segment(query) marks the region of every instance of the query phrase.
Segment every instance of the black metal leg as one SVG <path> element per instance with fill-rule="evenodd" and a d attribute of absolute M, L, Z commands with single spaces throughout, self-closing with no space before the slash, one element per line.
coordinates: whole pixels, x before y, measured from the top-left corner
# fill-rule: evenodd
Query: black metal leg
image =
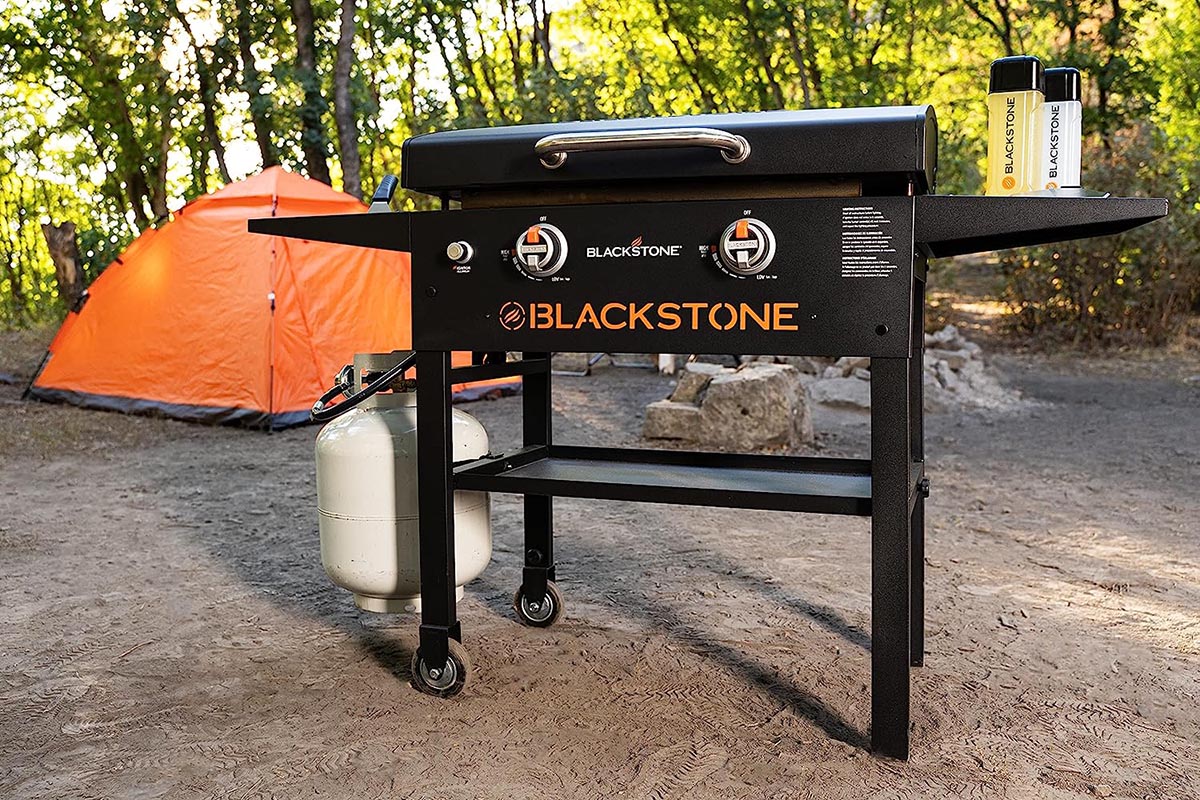
<path fill-rule="evenodd" d="M 911 543 L 910 548 L 910 637 L 909 650 L 911 666 L 920 667 L 924 665 L 924 498 L 919 492 L 913 507 L 910 522 Z"/>
<path fill-rule="evenodd" d="M 925 524 L 924 493 L 918 490 L 911 514 L 910 525 L 911 540 L 910 553 L 910 662 L 912 666 L 924 666 L 924 582 Z M 924 462 L 923 392 L 924 310 L 925 282 L 919 280 L 913 294 L 913 357 L 910 363 L 909 376 L 909 410 L 911 421 L 910 447 L 913 462 Z"/>
<path fill-rule="evenodd" d="M 449 639 L 462 640 L 456 609 L 453 498 L 451 471 L 453 458 L 451 413 L 450 352 L 419 351 L 416 363 L 418 380 L 417 397 L 418 500 L 422 612 L 420 630 L 420 652 L 426 663 L 440 665 L 447 661 Z"/>
<path fill-rule="evenodd" d="M 524 543 L 525 557 L 523 575 L 523 592 L 531 600 L 539 603 L 545 598 L 547 580 L 554 580 L 553 521 L 553 497 L 540 495 L 526 495 L 524 499 Z M 523 359 L 547 359 L 547 370 L 523 377 L 523 438 L 525 446 L 552 444 L 551 373 L 549 366 L 550 353 L 523 353 Z"/>
<path fill-rule="evenodd" d="M 903 760 L 908 757 L 910 642 L 910 547 L 911 416 L 909 405 L 910 358 L 872 358 L 871 371 L 872 553 L 872 704 L 871 735 L 873 751 Z"/>

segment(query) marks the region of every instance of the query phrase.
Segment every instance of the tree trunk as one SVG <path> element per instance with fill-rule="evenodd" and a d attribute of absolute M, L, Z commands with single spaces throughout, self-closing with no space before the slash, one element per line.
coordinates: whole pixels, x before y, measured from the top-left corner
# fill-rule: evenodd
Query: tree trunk
<path fill-rule="evenodd" d="M 973 14 L 991 28 L 1000 41 L 1004 48 L 1006 57 L 1016 55 L 1017 49 L 1014 40 L 1014 33 L 1010 8 L 1005 0 L 993 0 L 993 6 L 997 12 L 997 18 L 993 19 L 985 13 L 977 0 L 964 0 L 964 3 Z"/>
<path fill-rule="evenodd" d="M 225 149 L 221 140 L 216 120 L 214 98 L 215 90 L 212 84 L 212 77 L 207 67 L 199 67 L 203 55 L 197 46 L 195 53 L 198 64 L 198 78 L 201 94 L 204 135 L 217 163 L 218 172 L 224 184 L 229 184 L 232 180 L 227 165 L 225 155 Z"/>
<path fill-rule="evenodd" d="M 671 32 L 673 27 L 679 27 L 673 18 L 669 7 L 660 0 L 654 0 L 655 10 L 659 13 L 663 33 L 672 45 L 680 62 L 688 73 L 699 94 L 703 108 L 707 112 L 715 112 L 718 106 L 713 94 L 702 78 L 698 67 L 699 55 L 687 32 L 680 31 L 682 35 L 687 38 L 692 49 L 693 59 L 690 63 L 681 46 Z"/>
<path fill-rule="evenodd" d="M 202 157 L 200 161 L 203 167 L 199 189 L 203 192 L 207 192 L 207 155 L 205 150 L 212 152 L 216 160 L 219 174 L 224 184 L 230 183 L 231 179 L 226 163 L 224 147 L 219 135 L 214 102 L 215 90 L 211 62 L 205 56 L 187 17 L 179 8 L 177 3 L 171 2 L 170 12 L 183 28 L 191 44 L 196 66 L 196 72 L 202 110 L 202 124 L 203 132 L 198 142 Z"/>
<path fill-rule="evenodd" d="M 768 49 L 760 30 L 754 22 L 756 16 L 749 4 L 748 0 L 742 0 L 740 4 L 743 12 L 745 24 L 751 40 L 751 44 L 759 62 L 769 92 L 769 96 L 775 109 L 782 109 L 785 105 L 782 89 L 775 75 L 775 69 L 772 63 Z"/>
<path fill-rule="evenodd" d="M 309 177 L 327 184 L 331 184 L 328 162 L 328 139 L 322 119 L 327 108 L 316 69 L 314 18 L 311 0 L 292 0 L 291 4 L 293 20 L 296 29 L 297 49 L 296 74 L 304 93 L 304 101 L 300 109 L 301 133 L 301 144 Z"/>
<path fill-rule="evenodd" d="M 510 122 L 504 107 L 503 101 L 498 91 L 493 60 L 489 54 L 482 30 L 483 21 L 477 10 L 472 6 L 474 21 L 473 27 L 476 33 L 479 50 L 479 56 L 477 60 L 484 83 L 491 97 L 493 110 L 500 120 L 506 123 Z"/>
<path fill-rule="evenodd" d="M 249 97 L 249 111 L 264 169 L 280 164 L 278 153 L 271 136 L 270 114 L 272 103 L 270 95 L 262 93 L 262 80 L 257 68 L 252 50 L 253 42 L 250 25 L 250 4 L 245 2 L 236 2 L 236 29 L 241 71 L 241 88 Z"/>
<path fill-rule="evenodd" d="M 84 290 L 84 277 L 80 262 L 76 236 L 76 224 L 71 222 L 65 222 L 60 224 L 46 223 L 41 226 L 55 270 L 59 295 L 68 310 L 75 307 Z"/>
<path fill-rule="evenodd" d="M 533 66 L 537 67 L 537 57 L 539 49 L 544 61 L 546 70 L 551 73 L 556 72 L 551 56 L 550 28 L 552 12 L 546 9 L 545 0 L 542 0 L 540 13 L 537 0 L 530 0 L 530 7 L 533 17 L 533 38 L 535 62 Z"/>
<path fill-rule="evenodd" d="M 516 0 L 500 0 L 502 19 L 506 38 L 508 42 L 514 89 L 519 98 L 523 90 L 524 78 L 524 71 L 521 59 L 521 40 Z M 511 24 L 510 26 L 509 13 L 511 7 Z"/>
<path fill-rule="evenodd" d="M 786 6 L 783 11 L 789 44 L 794 62 L 797 68 L 799 80 L 801 87 L 804 108 L 812 108 L 812 92 L 810 86 L 808 65 L 797 28 L 794 10 L 790 6 Z M 805 34 L 805 40 L 812 34 L 806 29 Z"/>
<path fill-rule="evenodd" d="M 441 19 L 432 9 L 426 8 L 426 15 L 436 39 L 443 66 L 446 72 L 447 86 L 454 102 L 458 118 L 462 119 L 467 117 L 467 110 L 464 104 L 459 82 L 454 63 L 447 49 L 446 43 L 448 38 L 445 28 Z"/>
<path fill-rule="evenodd" d="M 361 159 L 359 151 L 359 131 L 351 91 L 351 73 L 354 62 L 354 44 L 356 28 L 356 0 L 342 0 L 340 29 L 333 80 L 334 100 L 334 112 L 338 136 L 339 154 L 343 175 L 343 191 L 362 200 L 361 171 Z"/>

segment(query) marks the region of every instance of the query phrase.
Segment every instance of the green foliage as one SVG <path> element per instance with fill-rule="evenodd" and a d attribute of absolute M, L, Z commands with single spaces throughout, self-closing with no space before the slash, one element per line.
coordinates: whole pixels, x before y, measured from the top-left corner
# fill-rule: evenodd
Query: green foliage
<path fill-rule="evenodd" d="M 1133 194 L 1170 197 L 1173 213 L 1165 220 L 1118 236 L 1083 240 L 1004 253 L 1000 261 L 1006 284 L 1003 299 L 1014 312 L 1008 322 L 1023 334 L 1036 334 L 1050 341 L 1068 340 L 1075 344 L 1119 344 L 1134 341 L 1167 342 L 1200 300 L 1200 202 L 1194 193 L 1181 189 L 1169 141 L 1147 123 L 1118 132 L 1109 151 L 1096 141 L 1084 155 L 1090 167 L 1085 178 L 1089 184 L 1119 186 Z"/>

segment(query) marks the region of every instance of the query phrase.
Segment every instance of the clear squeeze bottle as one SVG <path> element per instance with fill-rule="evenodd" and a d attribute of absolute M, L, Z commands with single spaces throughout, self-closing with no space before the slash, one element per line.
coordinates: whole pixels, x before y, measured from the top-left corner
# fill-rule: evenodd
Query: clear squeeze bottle
<path fill-rule="evenodd" d="M 1044 96 L 1044 71 L 1039 59 L 1029 56 L 1015 56 L 996 60 L 991 64 L 988 99 L 988 124 L 989 138 L 986 194 L 993 195 L 1027 193 L 1039 189 L 1042 112 Z"/>
<path fill-rule="evenodd" d="M 1081 75 L 1078 69 L 1068 67 L 1047 69 L 1045 73 L 1045 102 L 1043 106 L 1043 137 L 1039 188 L 1050 189 L 1072 187 L 1079 187 L 1081 183 L 1081 146 L 1082 132 Z"/>

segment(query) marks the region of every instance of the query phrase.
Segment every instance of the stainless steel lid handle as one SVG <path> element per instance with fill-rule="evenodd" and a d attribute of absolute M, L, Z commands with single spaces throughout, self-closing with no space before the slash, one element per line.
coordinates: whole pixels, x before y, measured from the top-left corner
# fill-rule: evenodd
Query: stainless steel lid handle
<path fill-rule="evenodd" d="M 550 170 L 560 167 L 565 163 L 568 153 L 688 147 L 702 147 L 718 149 L 725 162 L 736 164 L 744 162 L 750 154 L 750 144 L 743 136 L 712 128 L 662 128 L 621 131 L 604 131 L 554 134 L 542 138 L 535 143 L 534 149 L 542 165 Z"/>

